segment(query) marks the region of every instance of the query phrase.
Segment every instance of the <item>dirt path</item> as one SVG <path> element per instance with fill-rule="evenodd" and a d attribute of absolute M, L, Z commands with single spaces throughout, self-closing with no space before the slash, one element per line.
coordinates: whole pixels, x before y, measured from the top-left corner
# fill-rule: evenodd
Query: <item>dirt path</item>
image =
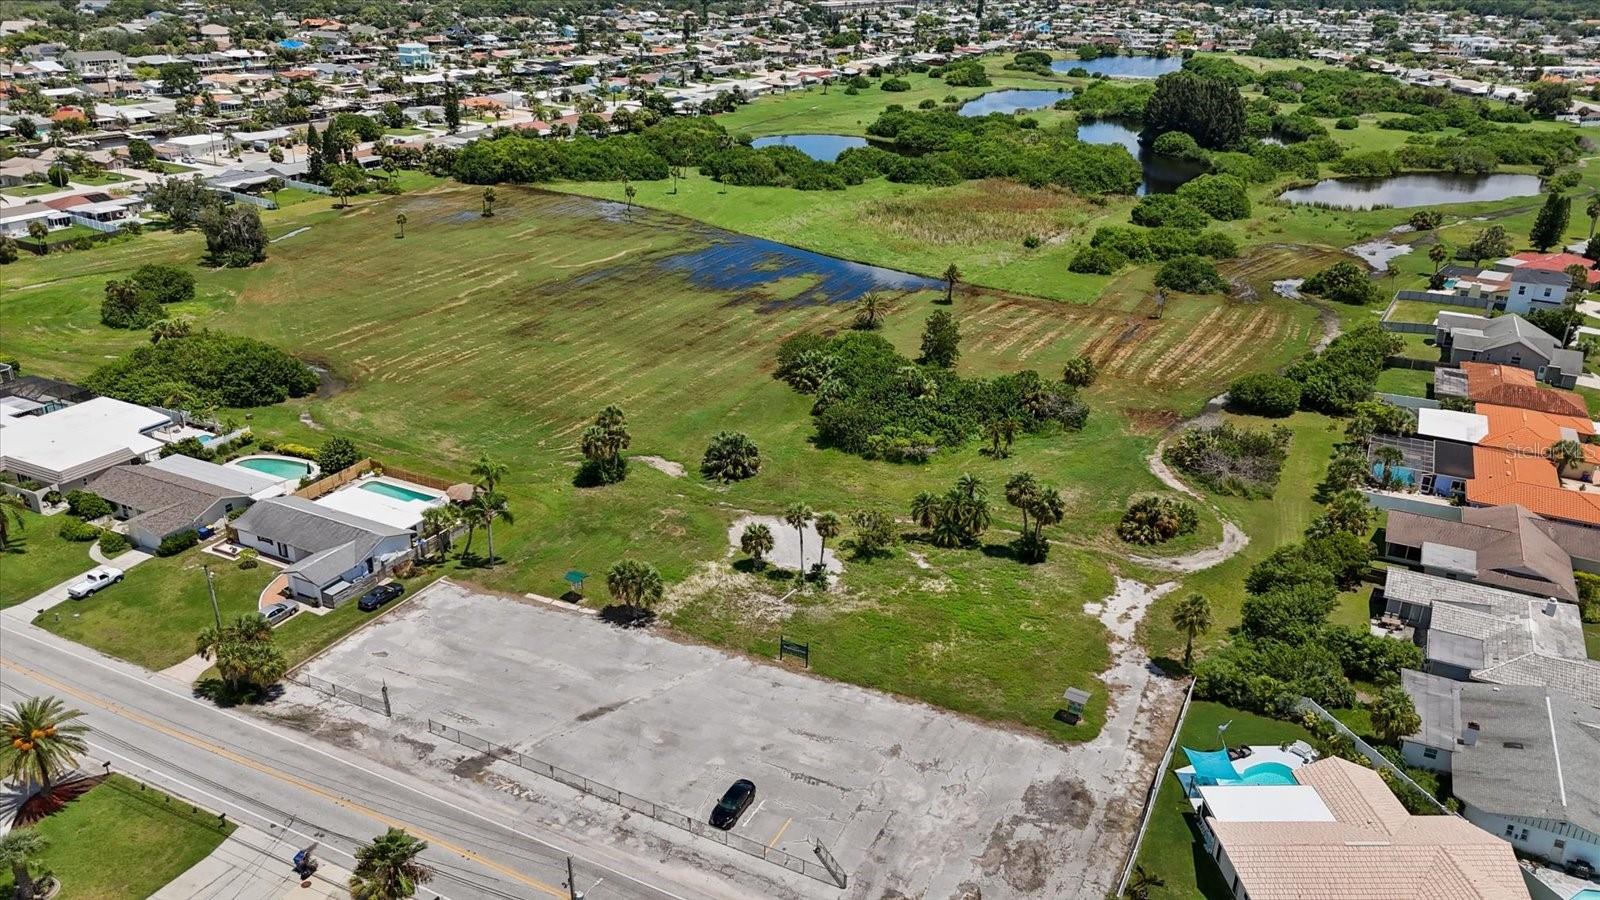
<path fill-rule="evenodd" d="M 1209 427 L 1221 421 L 1220 413 L 1225 404 L 1225 395 L 1220 395 L 1208 402 L 1201 414 L 1177 426 L 1162 439 L 1147 458 L 1147 465 L 1152 474 L 1164 485 L 1170 489 L 1198 501 L 1212 511 L 1222 525 L 1223 537 L 1219 544 L 1179 556 L 1169 557 L 1149 557 L 1130 553 L 1127 559 L 1139 565 L 1176 573 L 1189 574 L 1211 568 L 1233 557 L 1249 543 L 1249 536 L 1227 519 L 1215 505 L 1186 483 L 1167 465 L 1162 457 L 1167 441 L 1174 434 L 1191 427 Z"/>

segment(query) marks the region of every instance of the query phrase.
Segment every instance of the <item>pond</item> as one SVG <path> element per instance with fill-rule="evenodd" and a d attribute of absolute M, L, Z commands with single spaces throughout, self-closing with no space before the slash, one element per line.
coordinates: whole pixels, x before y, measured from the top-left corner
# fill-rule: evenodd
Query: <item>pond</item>
<path fill-rule="evenodd" d="M 1501 174 L 1487 175 L 1458 175 L 1439 173 L 1419 173 L 1380 178 L 1343 178 L 1322 180 L 1311 186 L 1284 191 L 1279 197 L 1294 204 L 1320 204 L 1345 209 L 1364 210 L 1380 206 L 1403 208 L 1459 203 L 1502 200 L 1515 197 L 1536 196 L 1540 191 L 1542 179 L 1532 175 Z"/>
<path fill-rule="evenodd" d="M 989 92 L 967 102 L 960 107 L 959 112 L 962 116 L 974 117 L 997 113 L 1011 114 L 1020 111 L 1049 108 L 1059 100 L 1072 97 L 1071 91 L 1057 90 L 1028 90 L 1014 89 Z"/>
<path fill-rule="evenodd" d="M 793 147 L 808 156 L 819 161 L 832 162 L 846 149 L 868 146 L 866 140 L 860 137 L 829 134 L 786 134 L 768 136 L 755 139 L 751 145 L 756 148 L 781 145 Z"/>
<path fill-rule="evenodd" d="M 1139 160 L 1144 175 L 1137 192 L 1141 195 L 1152 193 L 1171 193 L 1184 183 L 1203 173 L 1204 169 L 1200 164 L 1177 158 L 1158 155 L 1149 150 L 1139 139 L 1140 131 L 1131 123 L 1108 119 L 1080 123 L 1076 135 L 1080 141 L 1096 144 L 1120 144 Z"/>
<path fill-rule="evenodd" d="M 811 283 L 786 300 L 765 303 L 765 309 L 853 301 L 872 291 L 895 291 L 942 290 L 943 282 L 933 278 L 842 259 L 764 239 L 708 228 L 702 229 L 710 244 L 704 248 L 669 256 L 658 263 L 664 270 L 682 273 L 699 287 L 723 291 L 748 292 L 788 279 L 803 279 Z"/>
<path fill-rule="evenodd" d="M 1090 75 L 1100 74 L 1113 78 L 1130 78 L 1151 79 L 1180 69 L 1183 61 L 1180 57 L 1172 56 L 1161 58 L 1149 56 L 1108 56 L 1089 61 L 1082 61 L 1075 58 L 1056 60 L 1050 65 L 1053 71 L 1061 73 L 1080 67 L 1088 71 Z"/>

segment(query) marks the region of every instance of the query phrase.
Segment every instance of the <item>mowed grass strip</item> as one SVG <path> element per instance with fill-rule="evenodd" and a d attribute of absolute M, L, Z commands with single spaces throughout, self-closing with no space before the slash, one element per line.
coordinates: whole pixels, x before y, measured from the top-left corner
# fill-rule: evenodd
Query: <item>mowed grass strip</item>
<path fill-rule="evenodd" d="M 189 804 L 115 773 L 60 811 L 35 826 L 48 845 L 39 859 L 40 866 L 61 881 L 61 897 L 73 900 L 142 900 L 208 856 L 236 828 L 232 823 L 223 824 L 211 813 L 195 810 Z M 0 871 L 0 894 L 10 897 L 14 889 L 10 868 Z"/>

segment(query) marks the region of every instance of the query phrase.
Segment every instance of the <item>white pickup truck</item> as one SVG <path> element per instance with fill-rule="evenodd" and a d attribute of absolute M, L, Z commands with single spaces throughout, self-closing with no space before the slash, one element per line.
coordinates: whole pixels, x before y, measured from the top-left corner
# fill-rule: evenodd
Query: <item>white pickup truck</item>
<path fill-rule="evenodd" d="M 80 580 L 70 585 L 67 590 L 68 596 L 73 599 L 82 599 L 110 585 L 121 581 L 124 575 L 123 571 L 115 567 L 103 566 L 89 572 Z"/>

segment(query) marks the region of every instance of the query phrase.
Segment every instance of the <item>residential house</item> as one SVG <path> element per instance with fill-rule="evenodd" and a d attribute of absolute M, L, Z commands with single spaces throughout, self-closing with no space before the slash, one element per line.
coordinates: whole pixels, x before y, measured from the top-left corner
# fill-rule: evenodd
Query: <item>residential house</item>
<path fill-rule="evenodd" d="M 181 455 L 172 455 L 144 465 L 121 465 L 105 471 L 85 487 L 113 505 L 115 518 L 125 523 L 125 533 L 136 547 L 154 550 L 170 535 L 213 526 L 233 511 L 243 510 L 256 500 L 282 492 L 284 482 L 241 468 L 221 465 Z"/>
<path fill-rule="evenodd" d="M 1579 687 L 1600 671 L 1600 662 L 1587 660 L 1581 618 L 1576 605 L 1522 595 L 1476 584 L 1465 584 L 1396 567 L 1388 570 L 1380 598 L 1386 609 L 1382 621 L 1399 639 L 1408 637 L 1423 650 L 1425 672 L 1449 678 L 1503 684 L 1557 684 L 1536 680 L 1548 671 L 1566 671 Z"/>
<path fill-rule="evenodd" d="M 128 73 L 124 55 L 115 51 L 103 50 L 86 50 L 84 51 L 69 51 L 61 54 L 62 61 L 82 78 L 97 78 L 120 77 Z"/>
<path fill-rule="evenodd" d="M 209 42 L 219 50 L 228 50 L 231 45 L 231 30 L 226 26 L 214 23 L 207 23 L 198 29 L 201 39 Z"/>
<path fill-rule="evenodd" d="M 1597 695 L 1583 698 L 1541 686 L 1509 686 L 1455 682 L 1410 670 L 1402 672 L 1402 684 L 1412 697 L 1422 723 L 1417 733 L 1403 740 L 1403 752 L 1410 764 L 1452 774 L 1451 791 L 1461 803 L 1464 818 L 1509 843 L 1517 852 L 1557 865 L 1581 862 L 1600 870 L 1600 779 L 1600 731 Z"/>
<path fill-rule="evenodd" d="M 396 48 L 396 66 L 405 69 L 431 69 L 434 64 L 434 58 L 432 53 L 425 44 L 413 41 L 399 43 Z"/>
<path fill-rule="evenodd" d="M 333 607 L 347 599 L 362 580 L 382 570 L 385 565 L 410 555 L 414 538 L 413 531 L 381 523 L 296 496 L 284 496 L 258 501 L 233 523 L 238 545 L 290 563 L 285 569 L 289 592 L 296 598 L 314 605 Z"/>
<path fill-rule="evenodd" d="M 1333 756 L 1291 770 L 1295 784 L 1229 784 L 1197 787 L 1196 812 L 1205 851 L 1214 859 L 1232 896 L 1251 900 L 1525 900 L 1529 895 L 1510 845 L 1460 817 L 1411 815 L 1375 771 Z"/>
<path fill-rule="evenodd" d="M 39 202 L 29 202 L 14 206 L 0 208 L 0 235 L 16 238 L 27 237 L 30 233 L 30 226 L 35 222 L 40 222 L 49 230 L 53 231 L 68 227 L 72 224 L 71 217 L 66 213 Z"/>
<path fill-rule="evenodd" d="M 1600 289 L 1600 269 L 1595 268 L 1595 261 L 1571 252 L 1539 253 L 1529 251 L 1499 261 L 1495 267 L 1505 271 L 1513 271 L 1519 269 L 1537 269 L 1564 274 L 1566 269 L 1574 265 L 1588 269 L 1588 282 L 1590 289 Z"/>
<path fill-rule="evenodd" d="M 1533 371 L 1514 366 L 1491 363 L 1464 362 L 1454 369 L 1441 368 L 1434 371 L 1434 396 L 1439 397 L 1457 397 L 1473 401 L 1569 416 L 1587 416 L 1587 403 L 1576 393 L 1542 387 L 1538 385 Z"/>
<path fill-rule="evenodd" d="M 1506 312 L 1522 315 L 1532 312 L 1562 308 L 1571 285 L 1571 277 L 1564 272 L 1525 267 L 1519 267 L 1512 271 L 1504 308 Z"/>
<path fill-rule="evenodd" d="M 1515 314 L 1491 318 L 1462 313 L 1440 312 L 1434 322 L 1437 344 L 1448 352 L 1448 361 L 1454 365 L 1469 361 L 1508 364 L 1534 371 L 1540 381 L 1570 390 L 1585 369 L 1582 351 L 1563 348 L 1560 342 Z"/>
<path fill-rule="evenodd" d="M 1600 572 L 1600 532 L 1536 516 L 1520 505 L 1511 504 L 1500 507 L 1460 508 L 1461 520 L 1452 520 L 1400 510 L 1391 511 L 1382 534 L 1384 558 L 1420 567 L 1423 572 L 1437 577 L 1473 583 L 1543 598 L 1553 597 L 1568 603 L 1577 603 L 1578 595 L 1574 576 L 1575 554 L 1585 568 Z"/>
<path fill-rule="evenodd" d="M 111 467 L 135 461 L 154 461 L 165 444 L 204 433 L 181 424 L 180 415 L 101 396 L 64 406 L 9 395 L 0 400 L 0 471 L 41 486 L 36 493 L 52 490 L 63 492 L 80 487 Z M 23 496 L 38 510 L 38 497 Z"/>

